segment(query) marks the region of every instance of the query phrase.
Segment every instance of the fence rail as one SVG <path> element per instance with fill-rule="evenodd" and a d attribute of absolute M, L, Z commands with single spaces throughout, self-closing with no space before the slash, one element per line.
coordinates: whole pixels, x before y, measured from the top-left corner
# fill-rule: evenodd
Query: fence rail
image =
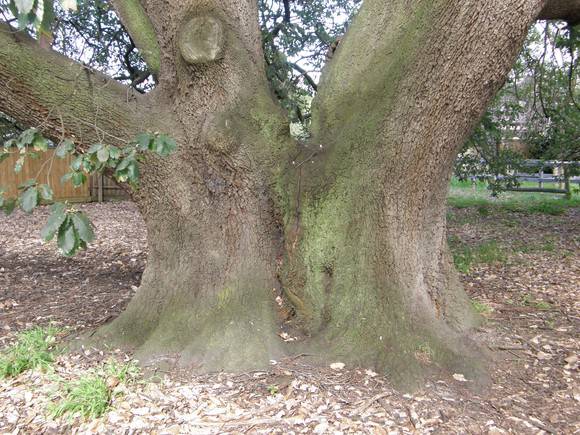
<path fill-rule="evenodd" d="M 518 182 L 527 182 L 538 183 L 538 187 L 516 187 L 510 188 L 507 190 L 518 192 L 530 192 L 551 193 L 564 194 L 570 198 L 572 192 L 571 188 L 573 184 L 580 185 L 580 177 L 574 177 L 570 176 L 570 168 L 576 168 L 580 167 L 580 162 L 574 161 L 553 161 L 525 160 L 521 166 L 532 168 L 538 168 L 538 172 L 534 174 L 530 173 L 516 173 L 510 177 L 500 176 L 496 177 L 501 180 L 508 178 L 516 178 Z M 548 188 L 544 187 L 544 183 L 558 183 L 560 188 Z M 544 174 L 545 167 L 552 169 L 553 174 Z"/>

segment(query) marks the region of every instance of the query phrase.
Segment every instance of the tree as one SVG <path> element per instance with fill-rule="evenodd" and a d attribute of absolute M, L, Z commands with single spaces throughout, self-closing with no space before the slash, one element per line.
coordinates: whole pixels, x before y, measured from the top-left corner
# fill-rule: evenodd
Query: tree
<path fill-rule="evenodd" d="M 475 176 L 487 179 L 490 189 L 495 194 L 518 183 L 512 171 L 523 172 L 530 171 L 530 167 L 522 166 L 522 150 L 514 150 L 505 146 L 515 137 L 524 142 L 527 147 L 525 154 L 530 158 L 565 161 L 572 161 L 580 159 L 580 106 L 577 102 L 580 97 L 578 62 L 578 51 L 580 47 L 580 27 L 561 22 L 547 22 L 531 27 L 525 44 L 505 84 L 496 96 L 479 124 L 466 143 L 457 161 L 455 174 L 460 178 Z"/>
<path fill-rule="evenodd" d="M 178 151 L 166 159 L 152 154 L 141 164 L 142 176 L 134 197 L 147 225 L 149 257 L 141 286 L 123 315 L 96 332 L 95 339 L 133 347 L 141 361 L 210 370 L 258 368 L 287 352 L 278 336 L 274 301 L 277 291 L 294 312 L 293 324 L 304 333 L 303 347 L 319 361 L 342 361 L 386 370 L 394 381 L 408 386 L 435 369 L 460 371 L 469 377 L 479 373 L 479 352 L 465 334 L 477 321 L 450 260 L 445 234 L 445 198 L 456 154 L 510 70 L 530 25 L 538 18 L 580 19 L 580 2 L 565 0 L 432 1 L 366 0 L 324 71 L 312 108 L 311 139 L 300 143 L 290 137 L 287 118 L 273 98 L 266 78 L 256 2 L 251 0 L 120 0 L 112 2 L 155 78 L 157 87 L 145 95 L 42 47 L 36 41 L 3 25 L 0 36 L 0 110 L 24 125 L 40 126 L 48 138 L 72 137 L 79 152 L 98 141 L 120 146 L 141 132 L 166 132 L 177 140 Z M 415 354 L 429 348 L 430 364 Z"/>

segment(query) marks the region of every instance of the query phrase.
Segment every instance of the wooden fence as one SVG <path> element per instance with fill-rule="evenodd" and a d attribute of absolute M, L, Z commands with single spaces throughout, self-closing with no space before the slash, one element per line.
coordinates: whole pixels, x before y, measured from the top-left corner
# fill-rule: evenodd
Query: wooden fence
<path fill-rule="evenodd" d="M 70 171 L 71 156 L 61 159 L 54 155 L 55 149 L 49 149 L 46 153 L 40 153 L 38 160 L 27 157 L 21 172 L 15 173 L 14 167 L 19 156 L 17 153 L 11 154 L 7 159 L 0 163 L 0 187 L 8 191 L 6 197 L 14 197 L 18 195 L 18 186 L 30 179 L 36 179 L 38 183 L 50 185 L 54 193 L 54 199 L 59 201 L 82 202 L 100 201 L 114 199 L 127 199 L 129 195 L 112 180 L 100 174 L 96 174 L 89 178 L 88 182 L 78 187 L 74 187 L 70 181 L 61 184 L 61 177 Z"/>

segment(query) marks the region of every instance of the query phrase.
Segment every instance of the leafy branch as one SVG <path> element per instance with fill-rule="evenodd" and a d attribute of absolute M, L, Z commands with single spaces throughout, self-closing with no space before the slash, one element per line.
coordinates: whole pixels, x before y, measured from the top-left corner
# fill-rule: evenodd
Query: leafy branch
<path fill-rule="evenodd" d="M 55 156 L 63 159 L 69 156 L 74 157 L 70 165 L 70 171 L 62 177 L 61 182 L 71 182 L 75 188 L 83 185 L 91 174 L 109 172 L 118 183 L 127 183 L 134 189 L 138 188 L 139 176 L 139 163 L 143 161 L 146 152 L 151 152 L 163 157 L 169 156 L 177 147 L 175 140 L 168 135 L 157 133 L 142 133 L 123 147 L 119 147 L 98 143 L 93 145 L 84 153 L 78 155 L 74 142 L 67 138 L 61 141 L 56 148 Z M 51 214 L 41 233 L 41 237 L 48 242 L 56 237 L 58 247 L 65 256 L 71 256 L 84 249 L 94 240 L 93 226 L 85 214 L 66 203 L 57 202 L 51 206 Z M 0 208 L 7 214 L 11 214 L 18 205 L 25 213 L 30 213 L 43 202 L 49 203 L 54 201 L 53 189 L 47 184 L 39 184 L 36 179 L 31 179 L 18 186 L 19 194 L 17 198 L 6 198 L 6 190 L 0 188 Z M 27 157 L 38 158 L 40 152 L 47 152 L 49 145 L 48 140 L 34 127 L 23 132 L 17 137 L 6 142 L 0 153 L 0 162 L 13 153 L 20 154 L 13 170 L 17 173 L 21 171 Z"/>

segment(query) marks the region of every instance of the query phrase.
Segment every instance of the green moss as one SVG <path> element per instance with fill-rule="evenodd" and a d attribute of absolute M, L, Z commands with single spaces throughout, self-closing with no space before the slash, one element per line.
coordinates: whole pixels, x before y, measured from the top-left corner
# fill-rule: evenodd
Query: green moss
<path fill-rule="evenodd" d="M 158 75 L 161 64 L 161 55 L 155 31 L 151 22 L 139 0 L 126 0 L 115 3 L 115 9 L 123 21 L 123 25 L 127 28 L 133 40 L 145 59 L 149 68 L 154 75 Z"/>

